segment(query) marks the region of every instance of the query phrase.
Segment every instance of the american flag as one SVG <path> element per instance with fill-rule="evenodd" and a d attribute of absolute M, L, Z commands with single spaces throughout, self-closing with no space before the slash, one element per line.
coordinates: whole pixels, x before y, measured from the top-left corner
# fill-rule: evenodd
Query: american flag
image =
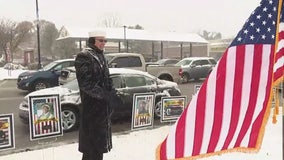
<path fill-rule="evenodd" d="M 279 28 L 278 44 L 276 52 L 275 60 L 274 71 L 273 69 L 274 75 L 274 80 L 276 83 L 277 86 L 282 79 L 283 81 L 284 71 L 284 16 L 281 15 L 280 19 Z"/>
<path fill-rule="evenodd" d="M 270 111 L 268 107 L 273 80 L 273 72 L 275 53 L 275 44 L 277 38 L 278 16 L 282 8 L 282 4 L 278 5 L 279 2 L 275 0 L 263 0 L 245 23 L 242 29 L 225 52 L 219 62 L 208 77 L 204 82 L 199 91 L 192 99 L 188 106 L 172 128 L 164 141 L 157 148 L 157 160 L 178 159 L 190 159 L 203 157 L 233 151 L 239 151 L 248 152 L 253 150 L 257 151 L 261 144 L 265 125 Z"/>
<path fill-rule="evenodd" d="M 36 112 L 41 108 L 35 108 L 34 121 L 34 131 L 36 135 L 42 135 L 51 133 L 58 132 L 58 121 L 55 120 L 57 119 L 50 120 L 46 120 L 44 121 L 38 120 L 39 114 Z M 57 112 L 57 102 L 56 97 L 51 97 L 49 98 L 40 98 L 33 101 L 34 105 L 33 106 L 37 107 L 38 105 L 36 104 L 40 104 L 47 103 L 51 104 L 54 113 L 53 114 L 56 118 Z"/>

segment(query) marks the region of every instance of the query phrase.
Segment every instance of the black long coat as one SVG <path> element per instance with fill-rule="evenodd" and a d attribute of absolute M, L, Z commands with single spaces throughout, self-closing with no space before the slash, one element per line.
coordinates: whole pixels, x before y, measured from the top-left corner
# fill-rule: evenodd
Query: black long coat
<path fill-rule="evenodd" d="M 95 152 L 104 153 L 110 151 L 112 147 L 111 130 L 111 110 L 108 104 L 106 95 L 107 92 L 112 90 L 112 83 L 109 77 L 109 71 L 102 51 L 95 47 L 93 48 L 88 48 L 83 51 L 77 55 L 75 62 L 76 74 L 80 90 L 80 94 L 82 103 L 82 111 L 79 132 L 79 151 L 83 153 L 88 151 Z"/>

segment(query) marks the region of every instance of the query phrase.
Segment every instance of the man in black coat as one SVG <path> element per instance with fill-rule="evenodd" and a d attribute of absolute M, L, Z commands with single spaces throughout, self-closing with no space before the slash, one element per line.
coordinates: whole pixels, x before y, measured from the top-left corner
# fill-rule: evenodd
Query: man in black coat
<path fill-rule="evenodd" d="M 80 121 L 79 136 L 79 151 L 83 153 L 83 157 L 82 160 L 103 160 L 103 153 L 109 152 L 112 148 L 111 125 L 111 118 L 112 108 L 110 108 L 108 103 L 110 94 L 114 90 L 112 87 L 112 82 L 109 76 L 109 70 L 104 55 L 104 49 L 106 41 L 105 36 L 106 36 L 105 32 L 101 31 L 95 31 L 89 33 L 88 47 L 78 54 L 75 61 L 76 75 L 79 86 L 81 99 L 82 103 L 82 112 Z"/>

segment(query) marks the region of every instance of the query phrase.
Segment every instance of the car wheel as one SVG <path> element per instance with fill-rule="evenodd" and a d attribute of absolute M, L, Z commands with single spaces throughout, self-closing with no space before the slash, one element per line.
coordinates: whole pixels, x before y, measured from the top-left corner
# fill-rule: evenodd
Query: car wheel
<path fill-rule="evenodd" d="M 156 118 L 160 118 L 161 116 L 161 109 L 162 103 L 160 99 L 155 105 L 154 113 Z"/>
<path fill-rule="evenodd" d="M 39 80 L 35 82 L 33 86 L 34 91 L 47 88 L 49 87 L 49 83 L 45 81 L 41 80 Z"/>
<path fill-rule="evenodd" d="M 62 118 L 62 123 L 63 131 L 66 132 L 67 132 L 77 129 L 79 125 L 79 116 L 78 111 L 75 111 L 77 110 L 71 107 L 63 107 L 61 112 Z"/>
<path fill-rule="evenodd" d="M 173 81 L 173 78 L 169 75 L 163 75 L 158 78 L 162 80 Z"/>
<path fill-rule="evenodd" d="M 183 82 L 187 82 L 186 83 L 188 82 L 190 78 L 188 74 L 187 73 L 183 73 L 182 76 Z"/>

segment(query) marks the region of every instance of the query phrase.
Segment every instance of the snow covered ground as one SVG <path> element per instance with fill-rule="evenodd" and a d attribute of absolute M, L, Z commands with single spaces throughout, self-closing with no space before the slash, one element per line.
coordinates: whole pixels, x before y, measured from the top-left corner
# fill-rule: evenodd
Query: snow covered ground
<path fill-rule="evenodd" d="M 9 70 L 3 69 L 1 66 L 0 71 L 0 80 L 7 79 L 17 79 L 17 78 L 19 74 L 24 72 L 28 70 L 20 70 L 22 69 L 16 70 Z"/>
<path fill-rule="evenodd" d="M 167 135 L 171 126 L 167 125 L 162 127 L 144 130 L 134 131 L 126 133 L 118 133 L 113 135 L 113 148 L 111 152 L 104 155 L 104 160 L 154 160 L 155 158 L 156 147 L 162 142 Z M 262 146 L 259 152 L 255 153 L 244 153 L 234 152 L 221 155 L 217 155 L 212 157 L 203 158 L 202 160 L 270 160 L 283 160 L 282 135 L 282 108 L 281 110 L 281 114 L 277 117 L 278 123 L 272 125 L 272 118 L 270 117 L 267 124 L 263 141 Z M 77 149 L 79 144 L 75 143 L 73 144 L 68 144 L 44 149 L 18 153 L 10 154 L 11 155 L 0 156 L 0 160 L 67 160 L 80 160 L 82 155 Z M 8 74 L 8 71 L 4 69 L 0 68 L 0 84 L 2 79 L 16 79 L 18 74 L 25 70 L 13 70 L 10 77 Z M 0 151 L 1 153 L 6 151 Z"/>

